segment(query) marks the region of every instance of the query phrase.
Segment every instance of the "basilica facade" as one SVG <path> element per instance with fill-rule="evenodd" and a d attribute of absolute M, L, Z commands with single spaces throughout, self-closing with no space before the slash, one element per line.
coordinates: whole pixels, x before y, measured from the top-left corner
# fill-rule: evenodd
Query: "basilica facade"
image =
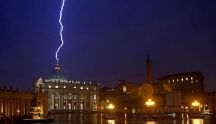
<path fill-rule="evenodd" d="M 95 82 L 83 82 L 75 80 L 71 80 L 66 77 L 62 72 L 59 64 L 55 65 L 55 69 L 49 76 L 41 77 L 35 80 L 33 85 L 35 92 L 47 92 L 48 94 L 48 110 L 51 111 L 96 111 L 98 110 L 99 100 L 98 89 L 99 84 Z"/>

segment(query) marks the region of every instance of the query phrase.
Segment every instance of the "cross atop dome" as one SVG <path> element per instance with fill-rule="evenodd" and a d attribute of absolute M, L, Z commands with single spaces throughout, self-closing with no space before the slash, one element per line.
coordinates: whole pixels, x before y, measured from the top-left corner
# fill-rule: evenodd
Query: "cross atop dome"
<path fill-rule="evenodd" d="M 55 65 L 55 69 L 56 71 L 60 71 L 61 69 L 60 65 L 58 63 Z"/>

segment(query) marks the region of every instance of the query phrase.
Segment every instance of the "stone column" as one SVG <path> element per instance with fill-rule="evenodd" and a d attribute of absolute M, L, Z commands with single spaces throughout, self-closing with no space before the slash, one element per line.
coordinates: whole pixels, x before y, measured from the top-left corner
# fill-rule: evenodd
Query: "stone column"
<path fill-rule="evenodd" d="M 7 115 L 7 109 L 8 111 L 7 106 L 7 98 L 5 96 L 4 101 L 4 108 L 3 106 L 4 110 L 4 115 Z"/>
<path fill-rule="evenodd" d="M 3 113 L 3 98 L 1 96 L 0 101 L 0 113 Z"/>

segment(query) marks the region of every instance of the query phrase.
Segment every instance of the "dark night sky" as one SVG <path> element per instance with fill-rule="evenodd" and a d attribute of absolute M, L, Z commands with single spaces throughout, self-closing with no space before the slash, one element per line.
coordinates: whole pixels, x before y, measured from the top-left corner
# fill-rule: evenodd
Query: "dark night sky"
<path fill-rule="evenodd" d="M 145 61 L 147 52 L 149 49 L 153 65 L 154 79 L 169 74 L 190 71 L 201 71 L 205 77 L 205 85 L 207 90 L 212 91 L 216 89 L 216 4 L 215 0 L 113 0 L 66 0 L 65 7 L 63 14 L 64 32 L 63 32 L 65 43 L 60 53 L 60 62 L 64 72 L 68 74 L 72 79 L 79 80 L 94 80 L 99 81 L 102 85 L 113 86 L 117 80 L 122 79 L 128 80 L 134 82 L 143 82 L 145 78 Z M 31 90 L 33 79 L 41 75 L 45 75 L 50 73 L 56 63 L 55 56 L 55 52 L 60 42 L 58 18 L 61 2 L 60 0 L 0 0 L 0 72 L 0 86 L 6 85 Z"/>

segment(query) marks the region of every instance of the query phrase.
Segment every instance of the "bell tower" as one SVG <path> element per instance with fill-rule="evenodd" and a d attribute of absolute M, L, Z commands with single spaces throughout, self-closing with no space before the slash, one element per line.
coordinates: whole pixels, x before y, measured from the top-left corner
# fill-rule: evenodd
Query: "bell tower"
<path fill-rule="evenodd" d="M 146 77 L 145 84 L 152 84 L 153 82 L 152 69 L 152 64 L 150 58 L 149 53 L 147 54 L 146 65 Z"/>

